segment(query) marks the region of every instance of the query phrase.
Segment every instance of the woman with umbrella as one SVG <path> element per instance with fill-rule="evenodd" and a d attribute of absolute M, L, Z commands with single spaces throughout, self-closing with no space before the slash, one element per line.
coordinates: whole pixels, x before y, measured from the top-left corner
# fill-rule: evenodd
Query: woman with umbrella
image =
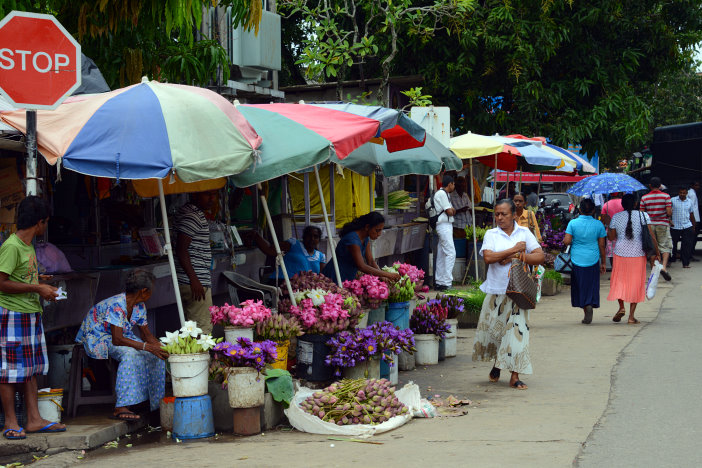
<path fill-rule="evenodd" d="M 637 304 L 644 301 L 645 297 L 646 277 L 646 254 L 643 249 L 641 236 L 643 229 L 649 229 L 652 238 L 649 215 L 634 209 L 636 198 L 634 194 L 625 194 L 622 199 L 623 211 L 614 215 L 610 223 L 608 234 L 608 239 L 617 241 L 614 250 L 614 259 L 608 300 L 612 301 L 617 300 L 620 308 L 613 318 L 613 322 L 620 322 L 626 313 L 625 302 L 630 302 L 628 324 L 638 324 L 639 322 L 634 315 Z M 661 258 L 655 241 L 656 259 Z"/>

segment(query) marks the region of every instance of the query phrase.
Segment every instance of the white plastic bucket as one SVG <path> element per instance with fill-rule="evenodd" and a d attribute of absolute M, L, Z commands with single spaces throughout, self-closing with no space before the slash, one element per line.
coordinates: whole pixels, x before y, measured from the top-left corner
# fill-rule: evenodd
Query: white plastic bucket
<path fill-rule="evenodd" d="M 265 400 L 265 379 L 263 375 L 258 373 L 254 368 L 246 367 L 231 367 L 229 371 L 227 382 L 230 407 L 238 409 L 258 407 L 263 405 Z"/>
<path fill-rule="evenodd" d="M 234 344 L 236 343 L 239 337 L 243 337 L 253 341 L 253 328 L 237 327 L 228 326 L 224 328 L 225 341 Z"/>
<path fill-rule="evenodd" d="M 433 365 L 438 364 L 439 346 L 439 340 L 437 336 L 433 334 L 419 334 L 414 335 L 416 351 L 415 356 L 416 365 Z"/>
<path fill-rule="evenodd" d="M 356 328 L 359 329 L 367 328 L 368 324 L 368 319 L 370 311 L 370 309 L 362 309 L 362 315 L 359 319 Z"/>
<path fill-rule="evenodd" d="M 63 392 L 38 392 L 38 408 L 41 417 L 47 421 L 60 423 L 61 419 Z"/>
<path fill-rule="evenodd" d="M 393 355 L 393 366 L 389 366 L 389 380 L 392 385 L 397 385 L 399 381 L 399 355 Z"/>
<path fill-rule="evenodd" d="M 457 354 L 457 341 L 458 319 L 447 319 L 446 323 L 450 325 L 451 331 L 444 337 L 445 343 L 445 357 L 455 357 Z"/>
<path fill-rule="evenodd" d="M 178 397 L 186 397 L 199 396 L 208 394 L 209 360 L 210 358 L 209 353 L 198 353 L 196 354 L 178 354 L 170 355 L 168 359 L 173 390 L 173 396 Z"/>

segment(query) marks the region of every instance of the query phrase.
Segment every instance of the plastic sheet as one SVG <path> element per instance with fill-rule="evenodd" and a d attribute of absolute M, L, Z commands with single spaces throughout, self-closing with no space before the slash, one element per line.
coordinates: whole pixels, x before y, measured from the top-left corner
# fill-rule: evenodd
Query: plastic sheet
<path fill-rule="evenodd" d="M 316 416 L 305 412 L 300 408 L 300 404 L 317 390 L 302 387 L 297 391 L 289 408 L 283 410 L 292 426 L 299 431 L 316 434 L 333 435 L 342 435 L 366 438 L 398 428 L 411 420 L 414 413 L 421 410 L 421 400 L 419 388 L 416 384 L 410 383 L 395 392 L 396 397 L 408 407 L 408 414 L 394 417 L 380 424 L 374 425 L 368 425 L 364 424 L 339 426 L 322 420 Z"/>

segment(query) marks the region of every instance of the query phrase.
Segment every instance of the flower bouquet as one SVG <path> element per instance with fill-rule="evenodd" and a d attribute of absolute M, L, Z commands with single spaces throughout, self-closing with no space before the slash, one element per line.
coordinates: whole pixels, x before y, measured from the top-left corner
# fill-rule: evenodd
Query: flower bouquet
<path fill-rule="evenodd" d="M 274 368 L 287 370 L 288 351 L 290 343 L 290 339 L 302 335 L 302 329 L 298 320 L 294 317 L 286 317 L 282 314 L 278 313 L 256 324 L 256 333 L 258 337 L 275 342 L 277 349 L 277 361 L 271 365 Z"/>
<path fill-rule="evenodd" d="M 455 319 L 464 313 L 465 309 L 464 302 L 464 298 L 456 296 L 444 294 L 436 297 L 440 302 L 441 306 L 446 309 L 446 317 L 449 319 Z"/>
<path fill-rule="evenodd" d="M 442 318 L 435 312 L 441 309 L 440 302 L 435 301 L 439 303 L 437 308 L 437 304 L 430 305 L 427 303 L 416 306 L 413 314 L 410 318 L 410 329 L 417 335 L 434 335 L 440 338 L 444 338 L 446 334 L 450 332 L 450 326 L 445 322 L 445 318 Z"/>
<path fill-rule="evenodd" d="M 210 335 L 202 334 L 202 329 L 198 328 L 196 322 L 192 321 L 186 321 L 184 325 L 179 331 L 173 332 L 166 332 L 166 336 L 159 338 L 162 344 L 162 348 L 171 355 L 192 354 L 204 353 L 211 349 L 222 340 L 221 338 L 215 339 Z"/>
<path fill-rule="evenodd" d="M 241 307 L 237 307 L 226 303 L 224 306 L 213 306 L 209 308 L 212 323 L 215 324 L 221 323 L 225 326 L 244 327 L 249 328 L 266 319 L 271 316 L 271 310 L 264 305 L 262 301 L 247 300 L 241 303 Z"/>
<path fill-rule="evenodd" d="M 288 307 L 290 314 L 298 319 L 306 334 L 333 334 L 347 329 L 355 325 L 360 314 L 360 309 L 357 299 L 352 295 L 347 296 L 318 289 L 294 292 L 297 305 Z"/>
<path fill-rule="evenodd" d="M 385 279 L 384 280 L 388 285 L 390 291 L 388 301 L 391 303 L 406 302 L 414 298 L 416 290 L 421 288 L 424 276 L 424 271 L 411 265 L 397 262 L 391 266 L 382 267 L 384 271 L 399 273 L 402 276 L 396 281 Z"/>
<path fill-rule="evenodd" d="M 412 330 L 401 330 L 388 322 L 377 322 L 367 328 L 341 332 L 330 339 L 327 343 L 331 350 L 326 360 L 327 365 L 337 367 L 336 375 L 340 375 L 339 367 L 349 368 L 377 357 L 385 361 L 391 366 L 394 364 L 392 354 L 399 354 L 403 351 L 408 352 L 415 352 Z"/>
<path fill-rule="evenodd" d="M 357 279 L 343 282 L 343 287 L 355 295 L 360 301 L 362 308 L 375 309 L 381 306 L 384 301 L 388 299 L 389 293 L 389 289 L 386 283 L 378 277 L 373 275 L 364 274 Z"/>

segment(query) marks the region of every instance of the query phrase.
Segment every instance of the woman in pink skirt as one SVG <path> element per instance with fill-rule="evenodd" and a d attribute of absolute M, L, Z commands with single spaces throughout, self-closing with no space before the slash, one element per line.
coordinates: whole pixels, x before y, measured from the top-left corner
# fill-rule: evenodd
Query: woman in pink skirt
<path fill-rule="evenodd" d="M 652 235 L 649 215 L 634 209 L 636 199 L 634 194 L 625 194 L 622 199 L 623 211 L 614 215 L 611 220 L 608 232 L 608 239 L 616 241 L 611 279 L 610 292 L 607 299 L 611 301 L 617 300 L 620 308 L 613 318 L 613 322 L 619 322 L 626 313 L 625 302 L 630 303 L 628 324 L 638 324 L 639 322 L 634 315 L 637 304 L 645 300 L 646 274 L 646 255 L 642 248 L 641 234 L 643 229 L 649 229 Z M 661 257 L 656 244 L 656 257 Z"/>

